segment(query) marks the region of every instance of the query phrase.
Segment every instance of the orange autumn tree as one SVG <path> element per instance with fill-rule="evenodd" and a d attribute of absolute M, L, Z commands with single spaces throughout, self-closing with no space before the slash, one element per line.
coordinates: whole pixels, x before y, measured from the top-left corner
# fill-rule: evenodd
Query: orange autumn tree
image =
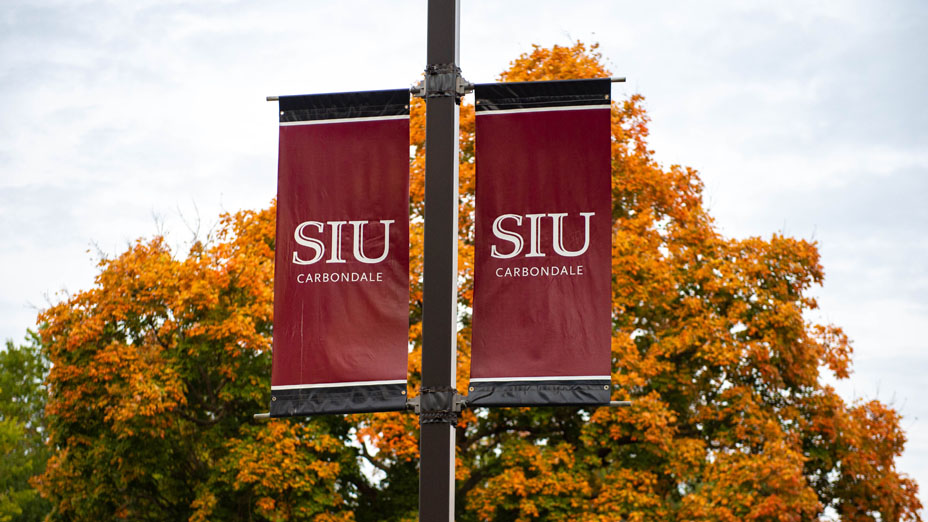
<path fill-rule="evenodd" d="M 905 441 L 896 411 L 876 401 L 848 404 L 822 382 L 822 371 L 847 379 L 852 348 L 839 328 L 809 323 L 805 314 L 817 306 L 807 292 L 824 278 L 815 244 L 787 237 L 730 239 L 720 236 L 703 206 L 698 173 L 690 168 L 659 166 L 647 146 L 647 116 L 640 95 L 612 105 L 613 212 L 613 400 L 633 400 L 631 409 L 503 408 L 464 412 L 457 432 L 458 521 L 576 520 L 802 520 L 822 518 L 830 508 L 845 520 L 919 520 L 917 485 L 894 468 Z M 47 413 L 53 457 L 37 485 L 55 507 L 51 519 L 334 520 L 416 520 L 418 419 L 405 413 L 328 416 L 257 423 L 250 416 L 268 406 L 274 231 L 274 207 L 224 217 L 220 234 L 177 259 L 160 238 L 139 242 L 117 258 L 104 260 L 95 285 L 42 313 L 42 344 L 53 364 Z M 474 111 L 466 104 L 461 107 L 460 293 L 459 384 L 468 378 L 474 237 Z M 411 121 L 411 182 L 410 393 L 415 396 L 421 368 L 422 234 L 424 178 L 424 103 L 413 101 Z M 608 77 L 595 46 L 577 45 L 534 49 L 513 62 L 500 81 Z"/>
<path fill-rule="evenodd" d="M 302 424 L 278 421 L 258 425 L 251 416 L 267 407 L 269 392 L 274 226 L 273 208 L 258 212 L 242 212 L 222 218 L 221 230 L 210 246 L 195 242 L 183 260 L 174 257 L 162 238 L 137 242 L 117 258 L 101 260 L 96 286 L 48 309 L 40 315 L 42 344 L 52 363 L 46 412 L 52 454 L 44 474 L 34 481 L 44 496 L 53 502 L 52 520 L 351 520 L 343 505 L 360 476 L 354 452 L 343 445 L 350 429 L 343 419 L 325 418 Z"/>

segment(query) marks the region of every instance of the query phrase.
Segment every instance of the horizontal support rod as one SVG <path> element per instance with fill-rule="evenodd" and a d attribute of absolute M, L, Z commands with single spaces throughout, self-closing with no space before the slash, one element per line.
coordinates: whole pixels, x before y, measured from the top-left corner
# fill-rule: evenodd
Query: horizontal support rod
<path fill-rule="evenodd" d="M 626 77 L 610 77 L 610 81 L 613 83 L 621 83 L 626 82 Z M 413 94 L 420 92 L 420 86 L 414 86 L 409 89 Z M 268 101 L 278 101 L 280 96 L 267 96 L 266 99 Z M 469 85 L 468 93 L 472 88 L 472 84 L 468 84 L 464 87 L 467 88 Z"/>
<path fill-rule="evenodd" d="M 417 397 L 408 401 L 407 402 L 407 410 L 414 410 L 416 414 L 419 414 L 418 407 L 419 409 L 419 398 Z M 633 403 L 630 401 L 611 401 L 608 406 L 611 407 L 630 407 Z M 253 420 L 268 420 L 271 418 L 270 413 L 259 413 L 253 415 Z M 458 396 L 457 401 L 461 408 L 465 408 L 468 407 L 466 403 L 466 396 Z"/>
<path fill-rule="evenodd" d="M 419 402 L 418 397 L 417 397 L 407 401 L 407 410 L 414 410 L 418 415 Z M 612 401 L 607 405 L 610 407 L 630 407 L 633 403 L 630 401 Z M 260 413 L 253 415 L 254 420 L 267 420 L 271 418 L 269 413 Z M 456 404 L 460 404 L 460 407 L 467 408 L 466 396 L 460 396 L 460 394 L 456 400 Z"/>
<path fill-rule="evenodd" d="M 459 411 L 468 408 L 472 408 L 472 406 L 468 405 L 466 401 L 467 397 L 459 394 L 454 399 L 454 411 Z M 411 410 L 418 414 L 420 413 L 420 397 L 414 397 L 414 398 L 407 400 L 407 410 Z M 632 406 L 632 401 L 611 401 L 608 405 L 610 407 L 628 407 Z"/>

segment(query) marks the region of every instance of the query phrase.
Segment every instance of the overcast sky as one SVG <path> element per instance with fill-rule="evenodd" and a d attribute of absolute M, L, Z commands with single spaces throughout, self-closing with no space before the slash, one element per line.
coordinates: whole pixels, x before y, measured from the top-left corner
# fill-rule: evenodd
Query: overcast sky
<path fill-rule="evenodd" d="M 898 408 L 910 440 L 899 467 L 928 489 L 928 401 L 923 390 L 928 361 L 928 204 L 928 60 L 928 1 L 722 1 L 684 2 L 462 0 L 461 65 L 467 80 L 489 82 L 532 43 L 569 45 L 574 39 L 598 43 L 613 72 L 630 80 L 613 87 L 615 96 L 643 93 L 652 119 L 651 145 L 662 165 L 685 164 L 701 171 L 707 203 L 722 233 L 735 237 L 783 233 L 819 242 L 827 281 L 817 292 L 822 311 L 811 319 L 842 325 L 855 342 L 854 375 L 836 386 L 848 400 L 878 398 Z M 214 224 L 220 211 L 265 207 L 276 192 L 276 105 L 263 100 L 270 95 L 409 87 L 425 67 L 425 1 L 260 2 L 135 0 L 131 2 L 4 0 L 0 4 L 0 292 L 0 339 L 20 340 L 35 321 L 36 310 L 61 298 L 55 293 L 90 288 L 95 272 L 96 248 L 114 255 L 134 239 L 163 230 L 173 245 L 185 244 L 199 219 L 202 233 Z"/>

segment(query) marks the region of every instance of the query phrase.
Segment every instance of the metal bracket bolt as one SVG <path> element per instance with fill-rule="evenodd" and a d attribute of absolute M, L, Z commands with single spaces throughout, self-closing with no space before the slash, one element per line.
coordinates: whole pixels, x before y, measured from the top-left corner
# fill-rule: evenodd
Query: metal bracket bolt
<path fill-rule="evenodd" d="M 421 424 L 442 423 L 457 424 L 458 416 L 466 405 L 466 397 L 457 392 L 454 388 L 446 387 L 423 387 L 417 397 L 407 400 L 407 409 L 412 409 L 415 414 L 419 415 Z"/>
<path fill-rule="evenodd" d="M 466 80 L 461 75 L 460 68 L 453 64 L 428 65 L 425 72 L 425 78 L 409 90 L 414 97 L 425 98 L 447 97 L 454 96 L 458 101 L 466 94 L 474 90 L 474 85 Z"/>

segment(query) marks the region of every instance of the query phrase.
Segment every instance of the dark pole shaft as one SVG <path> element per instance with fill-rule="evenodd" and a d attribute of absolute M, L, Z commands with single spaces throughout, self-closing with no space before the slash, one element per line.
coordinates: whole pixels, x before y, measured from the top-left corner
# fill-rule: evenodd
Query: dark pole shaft
<path fill-rule="evenodd" d="M 426 135 L 423 324 L 422 383 L 424 404 L 429 390 L 456 389 L 457 263 L 458 161 L 458 107 L 456 95 L 435 95 L 427 85 L 436 71 L 457 70 L 459 59 L 459 0 L 428 0 L 428 13 L 426 88 Z M 420 426 L 420 471 L 419 514 L 420 522 L 454 521 L 455 424 L 449 422 L 422 422 Z"/>

